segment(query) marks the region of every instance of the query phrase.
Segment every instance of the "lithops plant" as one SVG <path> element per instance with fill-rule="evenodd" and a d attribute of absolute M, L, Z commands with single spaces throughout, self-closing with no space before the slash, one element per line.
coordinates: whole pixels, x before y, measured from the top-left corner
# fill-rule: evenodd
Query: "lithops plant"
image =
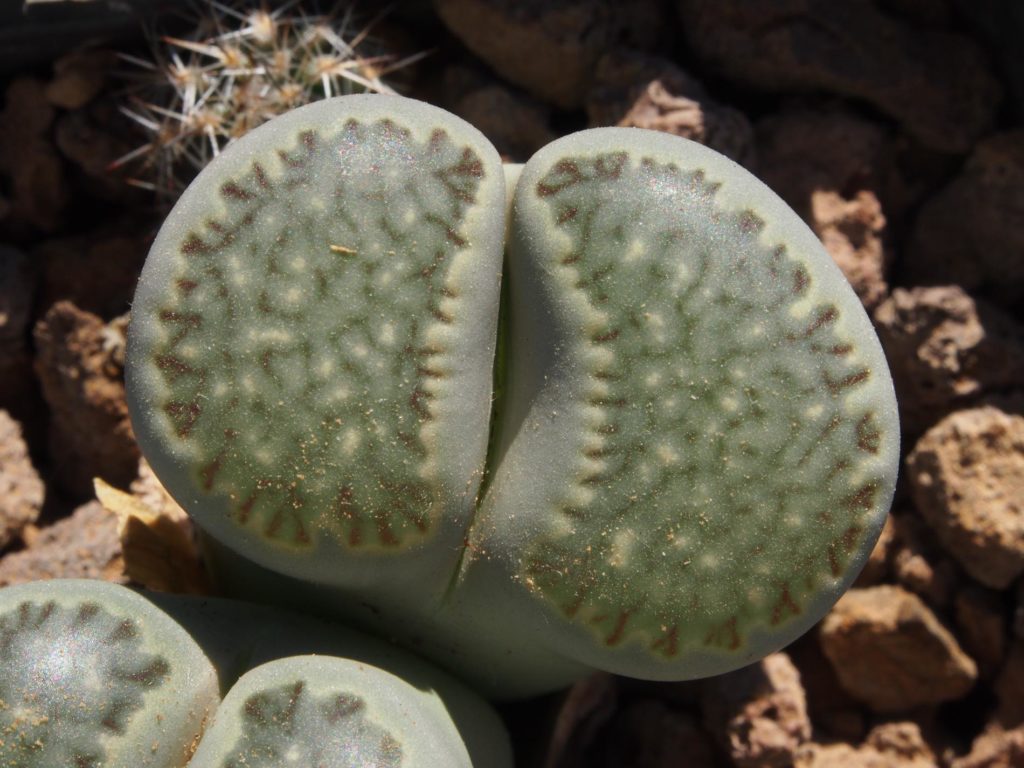
<path fill-rule="evenodd" d="M 120 586 L 94 581 L 54 581 L 0 589 L 0 767 L 129 768 L 228 768 L 300 765 L 327 768 L 378 768 L 512 766 L 509 740 L 494 711 L 456 681 L 388 645 L 313 619 L 230 601 L 140 595 Z M 292 656 L 299 646 L 329 655 Z"/>
<path fill-rule="evenodd" d="M 353 95 L 297 109 L 242 138 L 203 172 L 170 214 L 152 249 L 134 302 L 127 363 L 129 402 L 139 442 L 159 476 L 206 533 L 224 583 L 294 602 L 307 600 L 403 639 L 494 692 L 515 696 L 556 687 L 594 667 L 650 679 L 684 679 L 728 671 L 784 645 L 811 626 L 852 582 L 877 536 L 893 494 L 898 454 L 896 405 L 883 354 L 857 298 L 810 230 L 762 183 L 725 158 L 686 140 L 634 129 L 596 129 L 558 140 L 515 171 L 506 178 L 496 152 L 477 130 L 439 109 L 398 97 Z"/>

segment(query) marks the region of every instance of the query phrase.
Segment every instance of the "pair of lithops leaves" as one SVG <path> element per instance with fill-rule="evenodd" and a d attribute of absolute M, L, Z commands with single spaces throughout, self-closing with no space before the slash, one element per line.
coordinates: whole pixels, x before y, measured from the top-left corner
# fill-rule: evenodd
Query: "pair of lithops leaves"
<path fill-rule="evenodd" d="M 124 587 L 97 581 L 53 581 L 0 589 L 0 764 L 6 768 L 317 768 L 463 768 L 512 765 L 509 739 L 497 715 L 482 699 L 449 676 L 388 644 L 312 618 L 235 601 L 138 594 Z"/>
<path fill-rule="evenodd" d="M 742 168 L 698 144 L 634 128 L 586 130 L 551 143 L 522 167 L 506 167 L 481 133 L 443 110 L 399 97 L 354 96 L 328 100 L 280 116 L 236 142 L 200 174 L 169 215 L 152 248 L 133 304 L 126 367 L 129 403 L 138 441 L 156 473 L 205 534 L 211 567 L 227 589 L 341 614 L 410 644 L 495 694 L 518 695 L 554 688 L 594 668 L 645 678 L 675 680 L 722 673 L 781 647 L 811 626 L 849 585 L 868 555 L 892 499 L 898 455 L 897 407 L 882 350 L 854 293 L 808 227 L 778 198 Z"/>

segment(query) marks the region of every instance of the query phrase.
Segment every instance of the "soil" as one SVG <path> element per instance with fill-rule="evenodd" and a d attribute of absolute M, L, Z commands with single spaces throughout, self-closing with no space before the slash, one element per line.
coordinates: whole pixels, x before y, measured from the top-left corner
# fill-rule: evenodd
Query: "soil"
<path fill-rule="evenodd" d="M 521 765 L 548 768 L 710 766 L 1024 766 L 1024 316 L 1024 70 L 1014 58 L 1024 19 L 1013 0 L 861 0 L 849 3 L 721 0 L 553 0 L 438 0 L 397 4 L 373 32 L 380 46 L 401 54 L 431 51 L 389 79 L 401 93 L 441 105 L 479 126 L 509 161 L 522 162 L 551 138 L 592 125 L 652 127 L 706 143 L 757 173 L 807 221 L 851 281 L 876 325 L 893 371 L 901 405 L 905 463 L 890 521 L 858 582 L 821 623 L 790 647 L 746 669 L 713 680 L 657 684 L 598 675 L 561 694 L 504 706 Z M 140 466 L 123 397 L 124 329 L 136 276 L 170 200 L 128 183 L 141 168 L 109 164 L 148 139 L 122 111 L 132 97 L 102 24 L 90 23 L 87 40 L 61 24 L 66 50 L 55 58 L 8 61 L 0 81 L 0 586 L 63 575 L 128 581 L 133 547 L 172 546 L 155 532 L 185 525 Z M 159 514 L 125 539 L 124 514 L 96 502 L 94 477 L 131 492 Z M 117 51 L 150 57 L 143 30 L 126 37 L 119 16 Z M 196 586 L 202 579 L 161 572 L 167 583 Z"/>

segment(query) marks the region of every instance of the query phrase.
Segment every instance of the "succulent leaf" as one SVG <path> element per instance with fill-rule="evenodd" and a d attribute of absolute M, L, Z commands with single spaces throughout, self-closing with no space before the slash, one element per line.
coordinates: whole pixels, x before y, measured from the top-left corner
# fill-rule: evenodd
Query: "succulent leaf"
<path fill-rule="evenodd" d="M 220 546 L 326 594 L 339 613 L 367 603 L 385 628 L 478 680 L 519 694 L 558 686 L 587 666 L 648 678 L 680 679 L 724 672 L 780 647 L 811 626 L 852 582 L 881 527 L 894 489 L 899 450 L 895 398 L 881 348 L 853 291 L 809 229 L 766 187 L 737 165 L 690 141 L 637 129 L 596 129 L 555 141 L 506 179 L 514 194 L 506 212 L 505 179 L 493 148 L 472 128 L 438 109 L 395 97 L 343 97 L 296 110 L 242 139 L 200 175 L 172 213 L 150 253 L 134 306 L 127 368 L 130 404 L 140 443 L 161 479 Z M 499 281 L 506 240 L 508 271 L 499 344 Z"/>

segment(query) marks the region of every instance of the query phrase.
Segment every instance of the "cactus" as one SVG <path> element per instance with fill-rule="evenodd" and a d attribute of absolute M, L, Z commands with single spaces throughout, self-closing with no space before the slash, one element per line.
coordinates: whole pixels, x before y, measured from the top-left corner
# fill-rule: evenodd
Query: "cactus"
<path fill-rule="evenodd" d="M 447 676 L 383 643 L 313 619 L 230 601 L 140 595 L 120 586 L 94 581 L 59 580 L 0 589 L 0 765 L 21 768 L 127 766 L 154 768 L 215 768 L 298 765 L 349 768 L 353 766 L 512 766 L 509 741 L 495 713 L 481 700 Z M 329 655 L 297 656 L 298 648 Z"/>
<path fill-rule="evenodd" d="M 898 454 L 896 404 L 884 356 L 858 300 L 815 237 L 772 192 L 736 164 L 692 142 L 638 129 L 595 129 L 557 140 L 507 177 L 493 148 L 474 128 L 437 108 L 394 96 L 347 96 L 296 109 L 241 138 L 203 171 L 167 218 L 146 263 L 133 307 L 126 372 L 131 413 L 140 445 L 160 478 L 206 534 L 212 566 L 227 587 L 334 613 L 398 638 L 495 694 L 522 695 L 558 687 L 594 668 L 650 679 L 678 680 L 725 672 L 779 648 L 809 628 L 853 581 L 881 528 L 894 488 Z"/>

